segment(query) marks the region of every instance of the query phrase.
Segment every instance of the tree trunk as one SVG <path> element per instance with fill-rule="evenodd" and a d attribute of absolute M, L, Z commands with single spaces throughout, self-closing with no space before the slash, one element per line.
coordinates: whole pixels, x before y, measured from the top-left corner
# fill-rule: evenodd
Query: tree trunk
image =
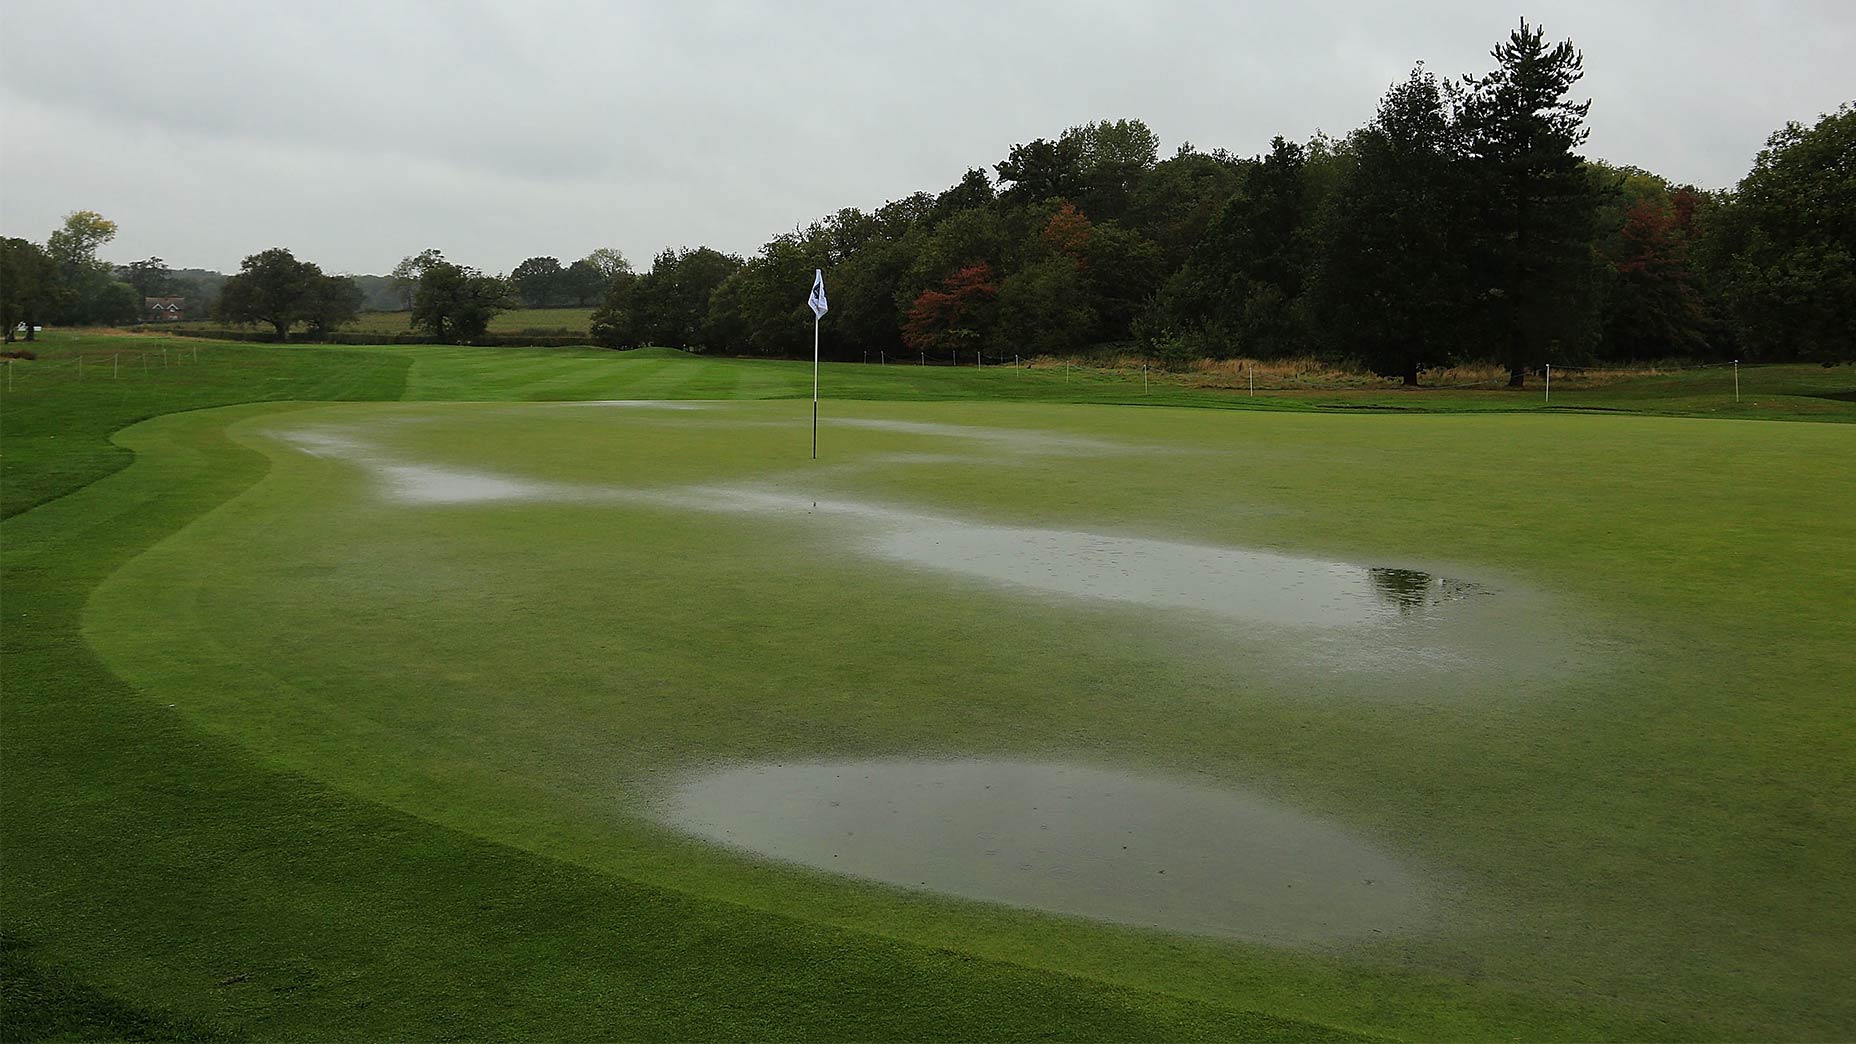
<path fill-rule="evenodd" d="M 29 314 L 25 318 L 25 340 L 29 342 L 35 341 L 35 331 L 37 323 L 36 316 Z M 11 335 L 11 331 L 9 329 L 9 339 Z"/>
<path fill-rule="evenodd" d="M 1509 379 L 1507 387 L 1512 388 L 1521 388 L 1524 386 L 1525 370 L 1525 366 L 1515 365 L 1511 365 Z"/>
<path fill-rule="evenodd" d="M 272 320 L 272 325 L 275 327 L 278 343 L 286 343 L 289 323 L 276 321 Z"/>
<path fill-rule="evenodd" d="M 1410 364 L 1403 374 L 1402 383 L 1404 387 L 1418 387 L 1418 370 L 1416 364 Z"/>

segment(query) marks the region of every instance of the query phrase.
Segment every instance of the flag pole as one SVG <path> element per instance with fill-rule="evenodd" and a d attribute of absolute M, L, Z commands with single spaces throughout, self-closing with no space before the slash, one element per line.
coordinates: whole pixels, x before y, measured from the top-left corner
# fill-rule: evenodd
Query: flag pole
<path fill-rule="evenodd" d="M 817 431 L 818 409 L 819 369 L 819 328 L 822 317 L 815 315 L 815 342 L 814 375 L 812 403 L 812 459 L 817 460 Z"/>

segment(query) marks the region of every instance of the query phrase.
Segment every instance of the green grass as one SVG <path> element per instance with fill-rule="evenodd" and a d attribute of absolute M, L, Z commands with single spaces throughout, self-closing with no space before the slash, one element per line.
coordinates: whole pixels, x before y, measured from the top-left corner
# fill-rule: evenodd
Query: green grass
<path fill-rule="evenodd" d="M 147 375 L 134 391 L 63 378 L 76 342 L 54 342 L 4 402 L 7 504 L 37 505 L 6 522 L 5 930 L 32 955 L 5 1019 L 43 1035 L 142 1025 L 238 1036 L 1312 1037 L 1341 1031 L 1411 1039 L 1850 1037 L 1856 846 L 1847 647 L 1856 495 L 1842 473 L 1856 453 L 1856 428 L 1545 413 L 1513 397 L 1385 393 L 1459 416 L 1318 415 L 1306 395 L 1257 411 L 1112 409 L 1148 399 L 1116 376 L 827 366 L 829 417 L 1006 427 L 1150 447 L 1154 452 L 1093 457 L 959 444 L 930 433 L 826 427 L 822 467 L 806 463 L 809 368 L 651 352 L 238 348 L 239 374 Z M 1070 756 L 1260 788 L 1412 853 L 1459 897 L 1437 936 L 1318 953 L 1159 936 L 780 870 L 686 843 L 629 814 L 663 772 L 703 758 L 924 752 Z M 1389 673 L 1285 671 L 1267 650 L 1158 615 L 1029 600 L 876 564 L 788 522 L 604 503 L 385 505 L 364 469 L 292 450 L 277 431 L 348 430 L 399 457 L 555 482 L 628 487 L 753 482 L 1017 524 L 1136 533 L 1454 571 L 1532 593 L 1526 640 L 1442 681 Z M 1589 392 L 1613 408 L 1841 417 L 1834 381 L 1800 367 L 1782 395 L 1739 409 L 1701 378 Z M 92 445 L 129 421 L 224 402 L 288 397 L 416 400 L 399 404 L 259 405 L 165 416 L 120 432 L 134 466 Z M 686 413 L 513 405 L 527 399 L 769 399 Z M 1242 407 L 1230 394 L 1168 387 L 1157 401 Z"/>

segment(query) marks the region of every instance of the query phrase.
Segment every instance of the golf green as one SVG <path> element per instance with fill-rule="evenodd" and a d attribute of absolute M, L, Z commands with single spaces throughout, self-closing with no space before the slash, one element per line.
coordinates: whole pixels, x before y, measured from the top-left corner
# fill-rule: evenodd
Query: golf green
<path fill-rule="evenodd" d="M 1856 921 L 1850 589 L 1856 578 L 1856 431 L 1840 425 L 1566 416 L 1352 416 L 996 402 L 830 403 L 812 462 L 808 402 L 428 403 L 254 406 L 155 417 L 116 436 L 150 466 L 188 455 L 262 454 L 265 476 L 117 569 L 88 597 L 82 631 L 109 668 L 152 704 L 290 772 L 465 834 L 687 896 L 1185 999 L 1396 1036 L 1485 1036 L 1504 1027 L 1641 1036 L 1836 1037 L 1856 1026 L 1848 982 Z M 993 807 L 991 783 L 1071 807 Z"/>

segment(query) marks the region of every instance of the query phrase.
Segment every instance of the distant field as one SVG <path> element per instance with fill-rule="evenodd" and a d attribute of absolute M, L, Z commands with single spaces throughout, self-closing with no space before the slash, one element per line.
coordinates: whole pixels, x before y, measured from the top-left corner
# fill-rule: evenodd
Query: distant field
<path fill-rule="evenodd" d="M 586 334 L 589 330 L 593 308 L 547 308 L 543 309 L 517 309 L 500 313 L 490 323 L 489 332 L 497 334 Z M 410 311 L 368 311 L 360 314 L 355 321 L 342 327 L 342 333 L 406 334 L 414 332 L 410 325 Z M 250 325 L 245 327 L 212 320 L 173 323 L 170 329 L 249 329 L 259 333 L 268 333 L 269 326 Z"/>
<path fill-rule="evenodd" d="M 6 1037 L 998 1039 L 1849 1039 L 1855 1034 L 1856 886 L 1848 648 L 1856 427 L 1788 421 L 1856 419 L 1850 368 L 1770 367 L 1741 374 L 1694 370 L 1542 395 L 1542 389 L 1230 391 L 1116 371 L 827 364 L 820 461 L 810 460 L 810 365 L 643 350 L 281 346 L 55 334 L 6 386 L 4 803 Z M 874 772 L 906 758 L 969 768 L 911 791 L 867 825 L 835 818 L 889 796 L 856 781 L 805 808 L 822 849 L 716 846 L 711 784 L 773 767 Z M 866 862 L 937 828 L 950 790 L 1026 792 L 1048 766 L 1094 784 L 1132 777 L 1139 816 L 1063 783 L 1005 832 L 1010 860 L 947 846 L 911 880 Z M 1231 835 L 1213 799 L 1255 802 L 1261 839 Z M 1091 850 L 1036 850 L 1049 832 L 1128 830 Z M 1251 872 L 1299 857 L 1314 871 L 1262 895 Z M 1108 909 L 1090 889 L 1086 862 L 1123 865 Z M 1183 792 L 1190 807 L 1166 846 L 1142 846 Z"/>
<path fill-rule="evenodd" d="M 501 313 L 491 321 L 489 329 L 492 333 L 555 332 L 584 333 L 588 331 L 594 308 L 548 308 L 544 309 L 517 309 Z M 371 311 L 362 313 L 355 322 L 343 327 L 344 332 L 410 333 L 410 313 L 405 311 Z"/>

